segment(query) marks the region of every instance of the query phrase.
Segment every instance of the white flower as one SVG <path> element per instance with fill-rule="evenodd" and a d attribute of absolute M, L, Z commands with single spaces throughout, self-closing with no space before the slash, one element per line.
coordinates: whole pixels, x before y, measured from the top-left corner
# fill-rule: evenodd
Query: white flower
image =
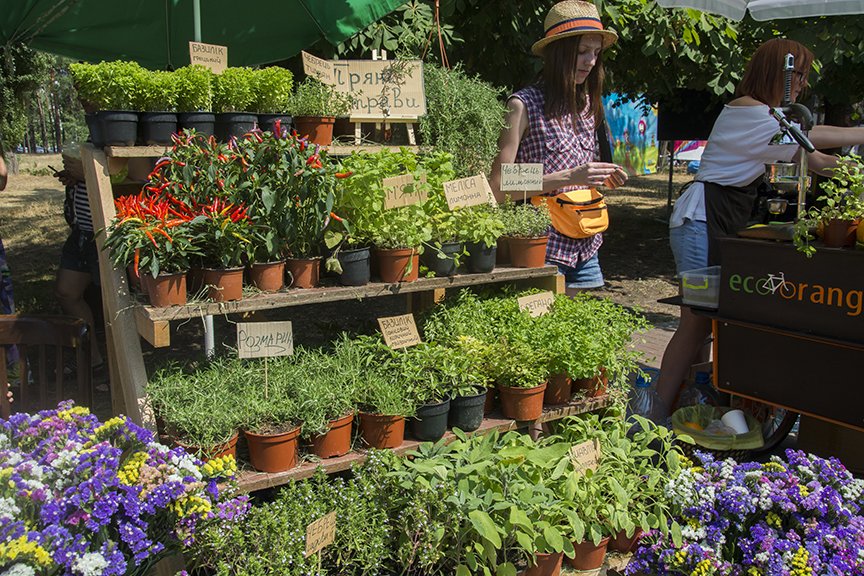
<path fill-rule="evenodd" d="M 74 574 L 78 574 L 82 576 L 100 576 L 108 564 L 107 560 L 98 552 L 89 552 L 78 558 L 73 562 L 71 567 Z"/>
<path fill-rule="evenodd" d="M 0 497 L 0 520 L 15 520 L 21 511 L 13 498 Z"/>
<path fill-rule="evenodd" d="M 4 571 L 4 576 L 35 576 L 35 570 L 31 567 L 20 563 L 16 563 Z"/>

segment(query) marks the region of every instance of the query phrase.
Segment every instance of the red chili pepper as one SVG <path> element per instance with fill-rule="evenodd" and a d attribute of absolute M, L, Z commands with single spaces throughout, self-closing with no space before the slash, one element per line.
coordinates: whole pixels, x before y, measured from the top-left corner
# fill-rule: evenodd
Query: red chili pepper
<path fill-rule="evenodd" d="M 345 171 L 347 172 L 335 173 L 335 177 L 341 179 L 349 177 L 353 174 L 351 171 Z"/>
<path fill-rule="evenodd" d="M 153 236 L 150 231 L 149 231 L 145 229 L 144 231 L 145 235 L 149 238 L 154 246 L 158 248 L 158 244 Z"/>
<path fill-rule="evenodd" d="M 139 272 L 140 250 L 139 248 L 136 248 L 134 252 L 133 263 L 133 269 L 135 274 L 140 276 Z"/>
<path fill-rule="evenodd" d="M 171 237 L 166 231 L 159 227 L 154 227 L 152 231 L 157 232 L 165 236 L 169 242 L 173 243 L 173 239 Z"/>
<path fill-rule="evenodd" d="M 333 219 L 339 222 L 343 222 L 343 219 L 336 215 L 335 212 L 331 212 L 330 215 Z"/>

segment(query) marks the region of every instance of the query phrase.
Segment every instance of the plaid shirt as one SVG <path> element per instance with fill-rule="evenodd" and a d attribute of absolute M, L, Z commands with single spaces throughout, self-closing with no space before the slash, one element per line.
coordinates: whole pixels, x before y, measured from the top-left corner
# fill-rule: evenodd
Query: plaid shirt
<path fill-rule="evenodd" d="M 535 84 L 517 92 L 511 96 L 519 99 L 526 105 L 529 121 L 528 131 L 520 143 L 515 162 L 520 163 L 543 163 L 544 173 L 551 173 L 580 166 L 594 160 L 598 155 L 594 119 L 587 107 L 582 116 L 574 121 L 570 113 L 559 119 L 546 118 L 544 112 L 544 96 L 541 88 Z M 566 236 L 551 228 L 547 246 L 546 261 L 573 267 L 593 257 L 598 251 L 603 241 L 602 233 L 588 238 L 574 239 Z M 579 188 L 577 185 L 556 190 L 552 195 Z"/>

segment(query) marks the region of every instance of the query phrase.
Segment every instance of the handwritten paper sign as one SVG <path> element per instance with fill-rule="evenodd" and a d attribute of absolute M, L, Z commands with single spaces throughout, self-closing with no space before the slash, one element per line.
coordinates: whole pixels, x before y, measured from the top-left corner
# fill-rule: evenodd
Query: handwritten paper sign
<path fill-rule="evenodd" d="M 304 71 L 306 75 L 315 77 L 325 84 L 331 85 L 335 85 L 335 78 L 332 61 L 321 59 L 304 51 L 301 51 L 303 65 Z"/>
<path fill-rule="evenodd" d="M 190 63 L 203 65 L 211 70 L 214 74 L 219 74 L 227 68 L 228 64 L 228 48 L 225 46 L 189 41 L 190 59 Z"/>
<path fill-rule="evenodd" d="M 306 531 L 306 539 L 305 556 L 307 557 L 319 551 L 334 542 L 336 527 L 336 512 L 333 511 L 308 525 Z"/>
<path fill-rule="evenodd" d="M 293 337 L 292 324 L 289 320 L 281 322 L 263 322 L 237 323 L 237 345 L 239 358 L 250 358 L 284 356 L 293 355 Z"/>
<path fill-rule="evenodd" d="M 572 446 L 569 452 L 570 458 L 576 473 L 583 474 L 588 470 L 596 470 L 599 465 L 600 457 L 600 445 L 598 440 L 594 439 Z"/>
<path fill-rule="evenodd" d="M 548 313 L 554 301 L 554 295 L 550 290 L 538 293 L 529 295 L 518 298 L 517 302 L 520 310 L 526 310 L 531 317 L 538 317 Z"/>
<path fill-rule="evenodd" d="M 416 345 L 421 343 L 414 318 L 412 314 L 399 315 L 401 316 L 383 317 L 378 319 L 379 326 L 386 344 L 392 349 L 399 349 Z"/>
<path fill-rule="evenodd" d="M 484 175 L 479 175 L 452 181 L 446 182 L 443 185 L 445 195 L 449 208 L 452 210 L 459 207 L 464 207 L 478 205 L 488 203 L 492 192 L 488 182 Z"/>
<path fill-rule="evenodd" d="M 415 181 L 414 175 L 409 174 L 399 176 L 382 179 L 382 186 L 385 192 L 384 209 L 387 210 L 419 203 L 425 202 L 428 196 L 428 191 L 425 186 L 418 186 L 418 184 L 425 184 L 426 180 L 425 175 Z"/>
<path fill-rule="evenodd" d="M 335 79 L 334 88 L 340 92 L 352 94 L 354 98 L 352 109 L 349 113 L 351 120 L 360 119 L 414 119 L 426 113 L 426 104 L 422 66 L 422 61 L 388 60 L 336 60 L 331 62 Z"/>
<path fill-rule="evenodd" d="M 519 164 L 501 164 L 501 191 L 541 191 L 543 188 L 543 165 L 540 163 L 523 163 Z"/>

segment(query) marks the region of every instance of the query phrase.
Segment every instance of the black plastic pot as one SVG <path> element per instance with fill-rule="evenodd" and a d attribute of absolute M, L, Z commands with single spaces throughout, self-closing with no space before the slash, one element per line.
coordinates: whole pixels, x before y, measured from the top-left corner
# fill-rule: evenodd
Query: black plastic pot
<path fill-rule="evenodd" d="M 458 396 L 451 399 L 448 419 L 448 423 L 451 428 L 458 428 L 466 432 L 477 430 L 481 425 L 484 415 L 484 409 L 487 391 L 481 393 L 473 396 Z"/>
<path fill-rule="evenodd" d="M 103 130 L 101 121 L 97 113 L 94 112 L 85 114 L 85 121 L 88 127 L 90 136 L 90 140 L 94 147 L 99 148 L 103 148 L 105 145 Z"/>
<path fill-rule="evenodd" d="M 456 256 L 463 250 L 462 242 L 444 243 L 439 247 L 428 247 L 421 256 L 421 260 L 425 266 L 437 276 L 451 276 L 455 274 L 457 270 Z"/>
<path fill-rule="evenodd" d="M 183 113 L 178 113 L 178 130 L 194 129 L 198 133 L 206 138 L 214 134 L 216 114 L 208 112 L 185 112 Z"/>
<path fill-rule="evenodd" d="M 275 132 L 275 123 L 277 120 L 281 120 L 281 128 L 288 131 L 289 135 L 293 127 L 293 117 L 287 114 L 264 114 L 258 113 L 258 126 L 263 131 Z"/>
<path fill-rule="evenodd" d="M 497 252 L 497 246 L 488 247 L 481 241 L 476 243 L 469 243 L 466 247 L 468 252 L 467 265 L 470 272 L 475 273 L 489 273 L 495 268 Z"/>
<path fill-rule="evenodd" d="M 231 137 L 241 138 L 247 133 L 256 127 L 257 119 L 257 115 L 244 112 L 226 112 L 217 114 L 216 113 L 215 130 L 216 139 L 222 142 L 228 142 Z"/>
<path fill-rule="evenodd" d="M 416 439 L 423 441 L 436 441 L 440 439 L 446 431 L 450 404 L 450 398 L 440 403 L 423 405 L 417 408 L 415 417 L 409 421 L 409 425 L 411 433 Z"/>
<path fill-rule="evenodd" d="M 138 121 L 139 137 L 140 141 L 147 145 L 167 145 L 172 143 L 172 135 L 177 132 L 178 121 L 176 113 L 166 112 L 141 112 Z"/>
<path fill-rule="evenodd" d="M 370 249 L 367 247 L 350 250 L 341 250 L 337 257 L 342 267 L 342 272 L 339 276 L 339 283 L 346 286 L 362 286 L 369 283 L 371 274 L 370 257 Z"/>
<path fill-rule="evenodd" d="M 121 111 L 101 111 L 97 113 L 99 122 L 101 126 L 105 146 L 132 146 L 136 143 L 138 128 L 138 114 L 135 112 Z"/>

